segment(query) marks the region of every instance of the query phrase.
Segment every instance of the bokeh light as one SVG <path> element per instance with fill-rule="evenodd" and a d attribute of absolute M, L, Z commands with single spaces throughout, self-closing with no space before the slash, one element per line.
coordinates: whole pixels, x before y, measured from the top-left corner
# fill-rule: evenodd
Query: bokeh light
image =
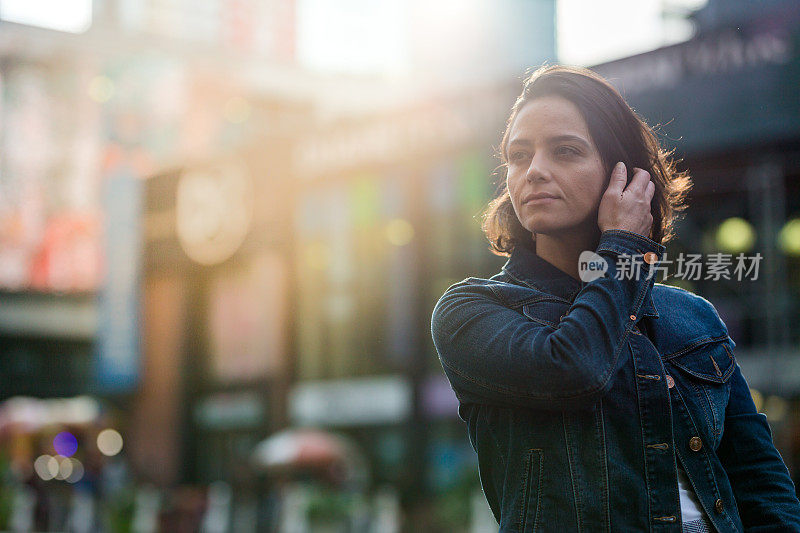
<path fill-rule="evenodd" d="M 785 417 L 788 410 L 788 402 L 783 398 L 776 395 L 769 395 L 764 403 L 764 411 L 771 423 L 772 422 L 781 422 Z"/>
<path fill-rule="evenodd" d="M 393 219 L 386 225 L 386 236 L 390 243 L 396 246 L 403 246 L 409 243 L 414 238 L 414 228 L 409 222 L 403 219 Z"/>
<path fill-rule="evenodd" d="M 57 434 L 53 440 L 53 446 L 57 454 L 66 457 L 74 455 L 78 447 L 78 443 L 76 437 L 69 432 L 65 431 Z"/>
<path fill-rule="evenodd" d="M 113 456 L 118 454 L 122 450 L 123 444 L 123 439 L 119 432 L 113 429 L 105 429 L 98 434 L 97 439 L 97 446 L 101 453 L 107 456 Z"/>
<path fill-rule="evenodd" d="M 81 480 L 83 477 L 85 470 L 82 462 L 74 458 L 70 458 L 71 466 L 71 473 L 67 476 L 65 480 L 69 483 L 75 483 Z"/>
<path fill-rule="evenodd" d="M 716 244 L 719 249 L 733 253 L 750 251 L 755 243 L 756 237 L 756 233 L 751 223 L 740 217 L 732 217 L 723 221 L 719 226 L 716 232 Z"/>
<path fill-rule="evenodd" d="M 55 479 L 60 480 L 66 480 L 72 475 L 73 471 L 73 464 L 70 458 L 58 455 L 60 456 L 56 456 L 59 466 L 58 471 L 55 476 Z"/>
<path fill-rule="evenodd" d="M 107 77 L 101 75 L 93 78 L 89 84 L 88 91 L 89 97 L 99 103 L 104 103 L 108 101 L 113 97 L 115 90 L 115 86 L 113 81 Z"/>
<path fill-rule="evenodd" d="M 779 232 L 778 241 L 779 246 L 787 255 L 800 256 L 800 218 L 793 218 L 786 223 Z"/>
<path fill-rule="evenodd" d="M 34 470 L 40 478 L 46 481 L 53 479 L 59 473 L 60 465 L 58 461 L 55 457 L 46 454 L 38 457 L 34 462 Z"/>

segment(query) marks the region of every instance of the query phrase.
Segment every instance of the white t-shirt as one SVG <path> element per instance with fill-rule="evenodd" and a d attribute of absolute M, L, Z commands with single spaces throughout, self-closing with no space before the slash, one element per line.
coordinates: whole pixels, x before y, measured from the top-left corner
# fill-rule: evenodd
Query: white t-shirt
<path fill-rule="evenodd" d="M 704 514 L 696 494 L 693 489 L 679 461 L 677 467 L 678 480 L 682 520 L 685 524 L 688 521 L 700 519 Z"/>

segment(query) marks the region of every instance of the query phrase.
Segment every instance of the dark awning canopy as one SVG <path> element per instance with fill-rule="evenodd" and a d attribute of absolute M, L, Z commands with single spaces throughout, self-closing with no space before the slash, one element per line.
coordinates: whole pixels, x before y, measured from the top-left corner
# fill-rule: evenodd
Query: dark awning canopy
<path fill-rule="evenodd" d="M 726 150 L 742 144 L 755 145 L 800 139 L 800 4 L 793 3 L 770 12 L 762 13 L 735 26 L 700 33 L 693 40 L 592 67 L 616 86 L 634 109 L 652 125 L 660 125 L 667 144 L 678 148 L 682 154 Z"/>

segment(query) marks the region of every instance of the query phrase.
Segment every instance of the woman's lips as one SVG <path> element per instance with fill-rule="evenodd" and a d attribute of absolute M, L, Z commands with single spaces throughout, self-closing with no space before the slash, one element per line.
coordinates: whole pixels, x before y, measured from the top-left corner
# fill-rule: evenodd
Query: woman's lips
<path fill-rule="evenodd" d="M 527 201 L 526 204 L 544 204 L 552 202 L 559 199 L 555 197 L 551 197 L 547 196 L 549 197 L 539 197 L 533 198 Z"/>
<path fill-rule="evenodd" d="M 553 200 L 557 199 L 558 197 L 556 194 L 545 191 L 538 191 L 536 192 L 532 192 L 523 197 L 523 204 L 534 203 L 546 203 Z"/>

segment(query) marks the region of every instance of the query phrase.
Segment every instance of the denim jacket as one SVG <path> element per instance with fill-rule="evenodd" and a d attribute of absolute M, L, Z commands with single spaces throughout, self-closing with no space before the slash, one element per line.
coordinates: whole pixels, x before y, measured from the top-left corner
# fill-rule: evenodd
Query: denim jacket
<path fill-rule="evenodd" d="M 470 442 L 477 454 L 481 486 L 502 532 L 632 531 L 681 532 L 682 524 L 676 465 L 680 462 L 709 520 L 719 532 L 800 532 L 800 507 L 789 472 L 772 441 L 772 432 L 764 414 L 758 413 L 734 353 L 735 344 L 713 305 L 689 291 L 653 282 L 666 247 L 634 232 L 614 229 L 602 232 L 596 252 L 609 264 L 605 276 L 583 283 L 537 256 L 533 247 L 517 246 L 500 272 L 488 279 L 470 278 L 450 286 L 432 310 L 432 335 L 442 366 L 459 401 L 459 417 L 466 422 Z M 639 276 L 617 276 L 622 256 L 641 259 Z"/>

